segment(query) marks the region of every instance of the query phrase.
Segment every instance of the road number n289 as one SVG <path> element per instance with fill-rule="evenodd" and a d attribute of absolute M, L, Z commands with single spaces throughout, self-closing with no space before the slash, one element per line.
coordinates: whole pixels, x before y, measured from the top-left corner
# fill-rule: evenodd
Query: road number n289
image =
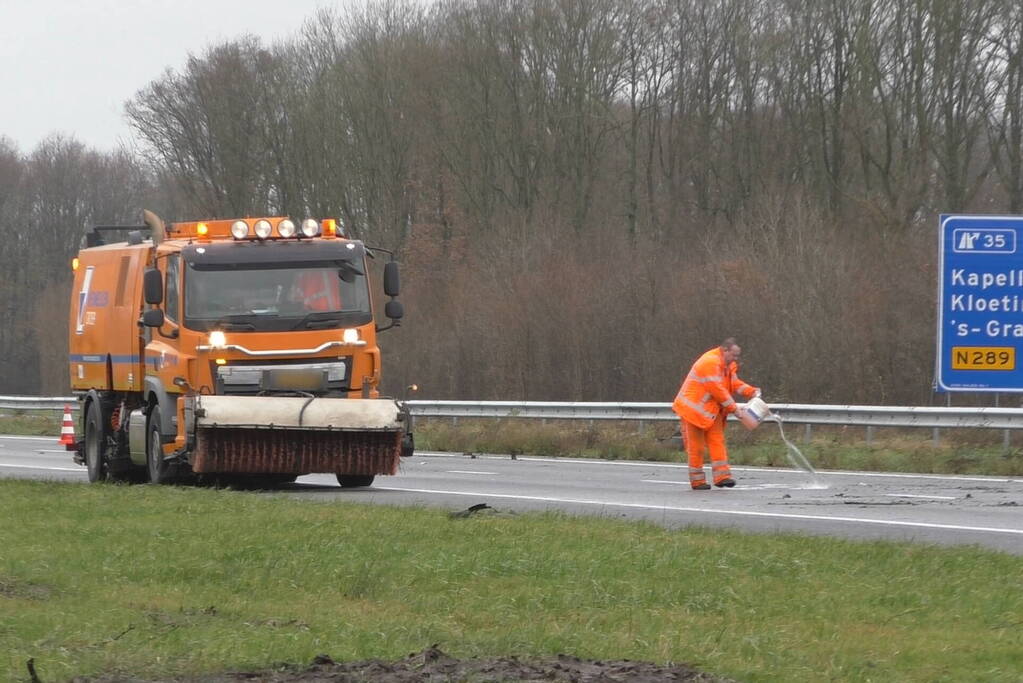
<path fill-rule="evenodd" d="M 952 347 L 952 370 L 995 370 L 1010 371 L 1015 369 L 1015 347 Z"/>

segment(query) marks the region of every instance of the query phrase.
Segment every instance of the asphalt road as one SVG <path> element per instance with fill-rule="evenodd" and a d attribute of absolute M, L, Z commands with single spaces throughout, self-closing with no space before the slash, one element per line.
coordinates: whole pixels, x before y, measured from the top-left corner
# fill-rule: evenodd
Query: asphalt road
<path fill-rule="evenodd" d="M 1023 556 L 1023 478 L 824 471 L 814 476 L 801 470 L 734 467 L 733 474 L 739 484 L 734 488 L 698 492 L 690 491 L 684 464 L 497 456 L 476 456 L 421 451 L 403 461 L 399 476 L 378 478 L 372 488 L 342 490 L 331 475 L 308 475 L 280 492 L 306 500 L 351 501 L 378 504 L 435 506 L 458 511 L 480 502 L 505 511 L 555 510 L 615 518 L 647 520 L 670 527 L 697 526 L 736 528 L 754 532 L 784 532 L 940 544 L 974 544 Z M 86 482 L 86 473 L 56 444 L 56 438 L 0 436 L 0 478 L 54 479 Z"/>

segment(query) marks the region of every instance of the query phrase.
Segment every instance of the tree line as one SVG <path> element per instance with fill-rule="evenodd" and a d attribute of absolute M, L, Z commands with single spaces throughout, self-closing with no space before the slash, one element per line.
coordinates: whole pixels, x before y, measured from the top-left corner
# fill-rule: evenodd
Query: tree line
<path fill-rule="evenodd" d="M 270 46 L 248 35 L 214 45 L 148 83 L 124 106 L 137 146 L 107 154 L 57 134 L 27 154 L 0 143 L 0 232 L 3 236 L 0 383 L 12 393 L 59 393 L 65 388 L 68 262 L 89 223 L 135 222 L 143 205 L 171 220 L 248 215 L 337 216 L 360 240 L 398 250 L 404 263 L 406 322 L 382 337 L 390 391 L 416 381 L 427 398 L 669 400 L 695 355 L 726 336 L 737 336 L 746 349 L 744 374 L 776 402 L 925 403 L 932 400 L 938 212 L 1020 213 L 1023 208 L 1023 6 L 1009 0 L 450 0 L 428 5 L 407 0 L 381 0 L 354 11 L 315 13 L 299 33 Z"/>

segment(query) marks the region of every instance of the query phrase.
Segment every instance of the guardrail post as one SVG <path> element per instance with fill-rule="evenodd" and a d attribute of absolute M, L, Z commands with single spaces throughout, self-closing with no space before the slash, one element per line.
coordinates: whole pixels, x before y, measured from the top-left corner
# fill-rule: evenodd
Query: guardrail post
<path fill-rule="evenodd" d="M 1006 428 L 1003 432 L 1003 446 L 1002 450 L 1003 454 L 1007 454 L 1010 449 L 1010 430 Z M 995 406 L 999 408 L 1000 402 L 1000 393 L 996 391 L 995 396 Z"/>
<path fill-rule="evenodd" d="M 866 426 L 866 443 L 868 446 L 872 445 L 874 432 L 874 426 Z"/>
<path fill-rule="evenodd" d="M 932 431 L 932 443 L 933 447 L 938 447 L 940 444 L 940 429 L 935 427 Z"/>
<path fill-rule="evenodd" d="M 812 426 L 809 422 L 804 425 L 804 433 L 803 440 L 806 442 L 810 442 L 812 433 Z"/>

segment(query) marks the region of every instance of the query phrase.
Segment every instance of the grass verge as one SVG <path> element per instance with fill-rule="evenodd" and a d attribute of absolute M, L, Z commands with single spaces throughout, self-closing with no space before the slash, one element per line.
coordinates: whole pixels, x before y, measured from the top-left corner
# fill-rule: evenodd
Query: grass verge
<path fill-rule="evenodd" d="M 8 434 L 38 436 L 54 435 L 58 439 L 61 432 L 62 414 L 56 414 L 51 411 L 23 411 L 9 410 L 0 415 L 0 434 Z"/>
<path fill-rule="evenodd" d="M 339 660 L 400 657 L 432 644 L 459 657 L 566 653 L 588 658 L 686 662 L 707 671 L 744 680 L 781 681 L 858 680 L 1020 680 L 1023 666 L 1023 558 L 983 550 L 701 530 L 668 531 L 650 524 L 544 514 L 453 519 L 442 511 L 345 504 L 298 504 L 292 499 L 210 489 L 71 484 L 0 479 L 4 516 L 0 531 L 0 680 L 26 680 L 25 662 L 32 656 L 43 681 L 104 673 L 157 677 L 214 671 L 265 669 L 280 662 L 307 663 L 320 652 Z"/>
<path fill-rule="evenodd" d="M 683 460 L 682 446 L 677 437 L 677 423 L 659 422 L 639 430 L 636 423 L 565 421 L 542 423 L 537 420 L 459 420 L 456 424 L 448 419 L 416 419 L 416 447 L 426 450 L 484 453 L 510 453 L 559 457 L 589 457 L 611 459 L 679 462 Z M 800 429 L 793 425 L 786 429 L 787 436 L 815 468 L 826 469 L 1013 476 L 1023 475 L 1023 449 L 1004 450 L 1001 430 L 943 430 L 939 444 L 935 446 L 929 430 L 877 429 L 870 445 L 865 443 L 863 428 L 815 427 L 810 440 L 805 440 Z M 792 466 L 775 423 L 765 423 L 752 433 L 736 425 L 728 426 L 729 459 L 735 465 Z"/>

